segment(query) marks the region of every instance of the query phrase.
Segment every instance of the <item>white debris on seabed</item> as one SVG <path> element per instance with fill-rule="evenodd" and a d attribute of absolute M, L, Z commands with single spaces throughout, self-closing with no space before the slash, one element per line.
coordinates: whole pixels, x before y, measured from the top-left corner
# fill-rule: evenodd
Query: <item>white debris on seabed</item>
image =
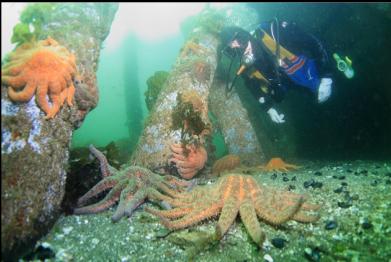
<path fill-rule="evenodd" d="M 73 227 L 64 227 L 62 230 L 63 233 L 64 231 L 64 235 L 67 235 L 72 231 Z"/>
<path fill-rule="evenodd" d="M 269 254 L 265 254 L 267 255 L 263 255 L 265 256 L 263 257 L 266 262 L 273 262 L 273 259 Z"/>

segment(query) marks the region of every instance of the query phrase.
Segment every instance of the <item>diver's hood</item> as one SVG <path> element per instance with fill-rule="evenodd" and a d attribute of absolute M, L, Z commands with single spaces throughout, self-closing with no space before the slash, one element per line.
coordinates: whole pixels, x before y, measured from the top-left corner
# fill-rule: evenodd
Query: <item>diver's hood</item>
<path fill-rule="evenodd" d="M 224 27 L 220 34 L 221 44 L 221 49 L 223 53 L 232 58 L 236 57 L 237 56 L 241 56 L 244 52 L 245 48 L 247 47 L 248 41 L 251 41 L 251 34 L 243 29 L 239 27 L 235 27 L 234 26 L 230 27 Z M 240 47 L 236 48 L 232 48 L 230 47 L 230 43 L 235 40 L 239 43 Z"/>

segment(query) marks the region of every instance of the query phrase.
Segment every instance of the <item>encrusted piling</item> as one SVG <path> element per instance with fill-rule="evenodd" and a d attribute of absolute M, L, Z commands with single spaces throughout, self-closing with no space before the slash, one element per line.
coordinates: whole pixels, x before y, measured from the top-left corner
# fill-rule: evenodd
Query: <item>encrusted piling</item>
<path fill-rule="evenodd" d="M 214 82 L 210 91 L 209 105 L 212 113 L 216 116 L 219 127 L 224 137 L 224 140 L 230 154 L 238 155 L 243 163 L 249 165 L 258 165 L 265 162 L 265 155 L 264 150 L 258 139 L 254 129 L 249 119 L 247 110 L 244 107 L 238 95 L 235 90 L 228 94 L 227 93 L 224 81 L 216 77 Z"/>
<path fill-rule="evenodd" d="M 96 74 L 101 46 L 103 41 L 109 33 L 112 21 L 118 8 L 118 4 L 86 3 L 50 4 L 45 4 L 29 6 L 31 12 L 25 13 L 24 22 L 28 21 L 27 16 L 42 12 L 39 36 L 37 40 L 46 39 L 50 36 L 75 55 L 78 75 L 73 80 L 75 91 L 73 106 L 63 105 L 53 119 L 44 119 L 45 113 L 37 106 L 35 96 L 26 103 L 16 103 L 11 101 L 7 93 L 7 86 L 1 85 L 1 102 L 2 106 L 1 115 L 2 132 L 1 157 L 2 167 L 1 172 L 2 186 L 1 195 L 1 222 L 2 260 L 9 261 L 16 260 L 34 246 L 35 241 L 46 234 L 58 217 L 65 189 L 66 172 L 69 155 L 69 148 L 73 130 L 79 127 L 87 113 L 96 106 L 98 99 L 98 92 L 96 80 Z M 38 19 L 31 17 L 32 24 Z"/>

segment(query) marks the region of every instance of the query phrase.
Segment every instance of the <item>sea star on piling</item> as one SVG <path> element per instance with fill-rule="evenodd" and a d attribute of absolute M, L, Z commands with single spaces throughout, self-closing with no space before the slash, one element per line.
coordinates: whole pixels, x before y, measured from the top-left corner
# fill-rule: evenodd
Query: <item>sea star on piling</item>
<path fill-rule="evenodd" d="M 191 53 L 193 54 L 200 55 L 208 51 L 207 50 L 207 49 L 194 41 L 195 40 L 190 40 L 186 42 L 180 53 L 180 57 L 183 58 L 187 56 Z"/>
<path fill-rule="evenodd" d="M 167 175 L 164 177 L 154 173 L 148 169 L 136 166 L 131 166 L 119 171 L 109 165 L 105 156 L 99 151 L 91 145 L 89 150 L 99 159 L 103 179 L 78 200 L 78 206 L 85 204 L 91 198 L 108 189 L 112 188 L 105 198 L 98 203 L 83 207 L 78 208 L 74 210 L 74 214 L 87 214 L 98 213 L 107 209 L 113 205 L 119 200 L 119 204 L 116 211 L 111 219 L 115 222 L 124 216 L 131 216 L 134 210 L 147 199 L 154 200 L 160 200 L 164 199 L 163 193 L 173 196 L 181 191 L 192 183 Z"/>
<path fill-rule="evenodd" d="M 272 158 L 267 164 L 266 166 L 257 166 L 264 171 L 289 171 L 289 169 L 298 169 L 301 167 L 299 166 L 286 163 L 280 158 Z"/>
<path fill-rule="evenodd" d="M 186 145 L 186 151 L 181 144 L 174 144 L 170 146 L 170 148 L 173 154 L 169 161 L 175 163 L 179 174 L 186 179 L 190 179 L 196 175 L 198 171 L 199 171 L 204 167 L 207 160 L 207 152 L 202 145 L 198 146 L 192 145 L 193 144 Z"/>
<path fill-rule="evenodd" d="M 216 237 L 219 239 L 225 234 L 239 213 L 244 224 L 252 239 L 261 246 L 265 238 L 257 217 L 272 225 L 279 225 L 289 220 L 293 220 L 304 223 L 314 222 L 320 218 L 316 215 L 307 214 L 303 211 L 314 211 L 318 210 L 320 206 L 309 203 L 304 195 L 288 192 L 277 191 L 258 184 L 254 178 L 250 176 L 235 174 L 230 174 L 219 179 L 215 184 L 204 186 L 198 186 L 191 192 L 185 192 L 177 194 L 173 197 L 166 197 L 165 201 L 176 208 L 169 210 L 159 210 L 151 208 L 146 208 L 145 210 L 160 217 L 164 225 L 168 228 L 174 230 L 188 227 L 206 219 L 220 214 L 216 229 Z"/>
<path fill-rule="evenodd" d="M 2 83 L 8 86 L 8 94 L 10 99 L 15 102 L 26 102 L 30 100 L 36 92 L 37 98 L 37 104 L 46 114 L 47 119 L 55 117 L 66 98 L 68 106 L 72 106 L 75 89 L 73 82 L 76 72 L 75 56 L 68 51 L 65 47 L 60 45 L 52 38 L 49 37 L 45 40 L 23 44 L 10 54 L 10 60 L 2 69 Z M 53 106 L 49 105 L 46 97 L 48 94 L 50 98 Z"/>

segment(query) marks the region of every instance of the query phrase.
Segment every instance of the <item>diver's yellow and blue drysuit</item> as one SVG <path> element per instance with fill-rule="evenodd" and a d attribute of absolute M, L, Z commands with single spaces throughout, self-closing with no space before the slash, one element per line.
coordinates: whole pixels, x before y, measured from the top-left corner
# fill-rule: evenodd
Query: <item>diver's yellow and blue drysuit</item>
<path fill-rule="evenodd" d="M 269 109 L 273 106 L 274 102 L 281 102 L 288 87 L 297 86 L 303 87 L 314 93 L 317 93 L 321 78 L 331 77 L 331 62 L 327 53 L 322 43 L 315 37 L 302 31 L 295 23 L 281 22 L 273 21 L 261 23 L 252 34 L 238 27 L 228 27 L 224 29 L 221 34 L 221 41 L 224 49 L 224 53 L 231 57 L 237 56 L 241 57 L 242 65 L 237 74 L 243 75 L 246 85 L 254 95 L 256 99 L 260 101 L 265 110 Z M 249 47 L 251 50 L 251 57 L 245 57 Z M 241 48 L 232 48 L 232 41 L 236 41 L 236 46 Z M 278 39 L 276 39 L 276 33 L 278 33 Z M 246 63 L 247 59 L 251 62 Z"/>

